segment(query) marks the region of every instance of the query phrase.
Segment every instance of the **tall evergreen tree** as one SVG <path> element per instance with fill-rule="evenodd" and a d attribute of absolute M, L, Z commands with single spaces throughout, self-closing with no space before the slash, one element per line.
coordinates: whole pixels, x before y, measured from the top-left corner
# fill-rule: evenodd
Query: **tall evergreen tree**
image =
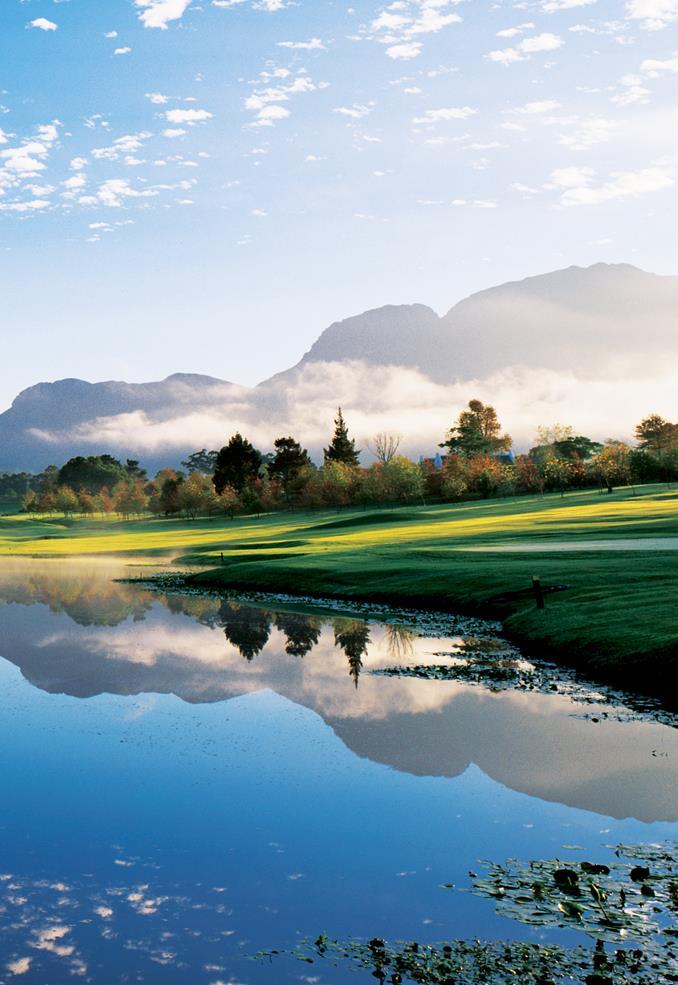
<path fill-rule="evenodd" d="M 213 483 L 219 496 L 228 485 L 232 487 L 240 494 L 246 484 L 257 477 L 262 461 L 262 455 L 252 444 L 239 433 L 235 433 L 226 446 L 222 447 L 217 456 L 213 478 Z"/>
<path fill-rule="evenodd" d="M 334 423 L 335 427 L 333 438 L 328 448 L 324 449 L 324 461 L 341 463 L 353 467 L 357 467 L 359 463 L 359 451 L 355 447 L 355 440 L 349 438 L 348 431 L 342 412 L 341 407 L 339 407 Z"/>

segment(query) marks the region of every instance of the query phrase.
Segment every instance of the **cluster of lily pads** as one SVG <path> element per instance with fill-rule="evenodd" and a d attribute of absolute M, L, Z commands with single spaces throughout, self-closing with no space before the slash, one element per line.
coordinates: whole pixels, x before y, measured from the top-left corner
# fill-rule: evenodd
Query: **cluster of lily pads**
<path fill-rule="evenodd" d="M 366 943 L 355 941 L 338 941 L 322 935 L 313 941 L 304 941 L 288 955 L 302 962 L 321 965 L 329 963 L 336 967 L 347 964 L 355 970 L 370 972 L 370 978 L 387 985 L 503 985 L 520 982 L 524 985 L 560 985 L 564 983 L 582 983 L 592 985 L 663 985 L 677 979 L 661 975 L 641 950 L 621 950 L 609 955 L 602 946 L 565 949 L 557 946 L 520 942 L 453 941 L 447 944 L 432 945 L 415 942 L 386 942 L 378 937 Z M 256 958 L 273 960 L 284 951 L 270 950 L 259 953 Z"/>
<path fill-rule="evenodd" d="M 337 941 L 325 935 L 301 942 L 290 955 L 310 964 L 348 964 L 358 970 L 369 970 L 373 978 L 385 985 L 474 985 L 522 981 L 526 985 L 557 985 L 568 982 L 589 985 L 667 985 L 678 981 L 678 843 L 662 845 L 618 846 L 611 864 L 553 859 L 528 862 L 485 863 L 487 875 L 472 874 L 471 892 L 494 900 L 499 913 L 531 926 L 578 929 L 594 941 L 593 946 L 562 947 L 529 942 L 456 941 L 440 944 L 424 944 L 417 942 L 387 942 L 381 939 Z M 270 950 L 257 956 L 271 960 L 283 952 Z M 440 888 L 455 889 L 450 883 Z"/>
<path fill-rule="evenodd" d="M 495 900 L 497 912 L 530 925 L 546 927 L 567 927 L 579 930 L 596 940 L 621 945 L 629 941 L 641 944 L 645 960 L 659 969 L 672 963 L 678 982 L 678 844 L 664 845 L 618 846 L 615 852 L 616 861 L 606 864 L 587 862 L 568 862 L 558 859 L 528 862 L 486 863 L 487 875 L 474 877 L 472 892 Z"/>

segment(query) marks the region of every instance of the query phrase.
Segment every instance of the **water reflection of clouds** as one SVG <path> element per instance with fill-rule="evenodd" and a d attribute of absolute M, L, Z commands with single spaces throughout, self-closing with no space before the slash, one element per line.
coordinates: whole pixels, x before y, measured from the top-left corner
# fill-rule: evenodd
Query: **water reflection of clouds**
<path fill-rule="evenodd" d="M 419 714 L 439 709 L 453 701 L 458 693 L 468 690 L 466 686 L 448 682 L 375 678 L 363 672 L 357 692 L 349 658 L 337 642 L 337 633 L 332 622 L 320 628 L 317 643 L 305 658 L 293 657 L 287 652 L 288 638 L 284 631 L 272 625 L 265 648 L 250 661 L 244 659 L 238 646 L 226 639 L 220 627 L 212 628 L 189 622 L 187 617 L 174 615 L 167 623 L 164 611 L 157 608 L 143 623 L 93 631 L 69 629 L 50 634 L 37 641 L 36 645 L 42 650 L 68 646 L 122 665 L 135 664 L 158 671 L 156 687 L 148 680 L 149 690 L 166 691 L 168 687 L 189 701 L 199 699 L 202 694 L 220 692 L 223 698 L 269 688 L 324 715 L 378 719 L 397 713 Z M 459 639 L 433 640 L 416 636 L 407 638 L 407 649 L 394 654 L 393 640 L 402 641 L 402 634 L 395 636 L 392 626 L 370 626 L 370 639 L 360 670 L 375 669 L 397 662 L 436 663 L 435 651 L 456 646 Z M 340 641 L 346 642 L 345 635 L 339 633 Z M 84 673 L 92 673 L 91 664 Z"/>
<path fill-rule="evenodd" d="M 137 956 L 136 972 L 142 976 L 154 966 L 170 967 L 180 964 L 180 951 L 190 948 L 190 940 L 203 938 L 203 923 L 218 916 L 220 922 L 227 914 L 223 903 L 213 903 L 195 887 L 196 896 L 159 891 L 149 883 L 96 886 L 94 876 L 72 886 L 73 919 L 67 922 L 61 917 L 59 897 L 53 894 L 59 885 L 45 880 L 21 880 L 25 895 L 18 918 L 0 922 L 0 951 L 5 959 L 0 966 L 0 981 L 4 980 L 3 971 L 12 978 L 31 974 L 31 980 L 47 982 L 94 976 L 97 981 L 119 980 L 112 968 L 105 968 L 105 978 L 97 978 L 97 939 L 110 942 Z M 212 958 L 214 968 L 223 968 L 216 960 L 225 958 L 230 946 L 225 943 L 233 932 L 206 937 L 205 955 Z M 0 913 L 15 903 L 6 880 L 0 886 Z M 186 981 L 206 981 L 207 968 L 196 968 Z M 165 905 L 168 913 L 160 912 Z"/>
<path fill-rule="evenodd" d="M 7 970 L 11 975 L 18 976 L 25 974 L 30 970 L 31 964 L 31 957 L 23 957 L 11 962 L 6 965 Z"/>
<path fill-rule="evenodd" d="M 109 563 L 72 565 L 24 562 L 0 573 L 0 597 L 22 602 L 3 613 L 3 654 L 20 667 L 25 677 L 43 690 L 85 697 L 106 693 L 144 696 L 119 713 L 131 724 L 154 715 L 159 695 L 171 693 L 192 704 L 209 703 L 269 690 L 319 714 L 354 753 L 412 774 L 456 776 L 474 763 L 497 782 L 539 797 L 621 817 L 630 815 L 648 820 L 678 817 L 677 788 L 678 736 L 673 729 L 657 723 L 606 719 L 607 707 L 596 704 L 596 691 L 590 688 L 588 705 L 575 704 L 566 694 L 506 689 L 499 693 L 454 681 L 372 676 L 368 671 L 396 664 L 429 664 L 450 661 L 450 652 L 465 653 L 461 638 L 430 639 L 402 627 L 364 622 L 344 616 L 259 608 L 233 601 L 197 595 L 153 595 L 138 586 L 110 582 L 126 571 Z M 41 607 L 23 615 L 21 605 L 38 603 Z"/>

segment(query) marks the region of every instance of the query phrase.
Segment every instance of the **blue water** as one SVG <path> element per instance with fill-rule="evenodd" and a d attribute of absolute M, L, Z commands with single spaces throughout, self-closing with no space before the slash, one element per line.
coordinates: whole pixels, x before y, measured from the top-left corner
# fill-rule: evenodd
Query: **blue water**
<path fill-rule="evenodd" d="M 676 730 L 645 722 L 593 721 L 560 695 L 495 694 L 451 683 L 371 676 L 368 670 L 396 659 L 383 627 L 373 624 L 356 687 L 355 668 L 335 640 L 338 626 L 330 619 L 316 621 L 317 642 L 302 658 L 285 652 L 287 639 L 270 612 L 220 608 L 220 601 L 156 597 L 136 587 L 112 584 L 116 566 L 34 562 L 4 564 L 0 579 L 0 983 L 153 982 L 255 985 L 304 981 L 337 985 L 362 979 L 352 971 L 282 959 L 273 965 L 252 959 L 260 948 L 289 948 L 309 934 L 437 941 L 471 936 L 572 941 L 575 935 L 527 928 L 495 915 L 491 902 L 462 892 L 481 859 L 562 857 L 607 859 L 614 844 L 675 838 L 678 815 Z M 241 626 L 252 618 L 260 649 L 248 660 L 224 633 L 224 623 Z M 418 656 L 439 649 L 443 641 L 412 641 Z M 340 632 L 360 632 L 361 624 L 342 622 Z"/>

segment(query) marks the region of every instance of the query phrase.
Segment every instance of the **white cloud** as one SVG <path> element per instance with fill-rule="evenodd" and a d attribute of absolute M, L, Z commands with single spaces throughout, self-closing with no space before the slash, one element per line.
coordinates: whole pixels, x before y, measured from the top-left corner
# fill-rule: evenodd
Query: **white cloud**
<path fill-rule="evenodd" d="M 296 50 L 304 50 L 309 51 L 322 50 L 326 50 L 325 46 L 320 38 L 313 38 L 305 42 L 281 41 L 276 43 L 278 47 L 286 48 Z"/>
<path fill-rule="evenodd" d="M 128 46 L 123 47 L 119 47 L 114 50 L 114 55 L 125 55 L 131 53 L 132 49 Z"/>
<path fill-rule="evenodd" d="M 596 181 L 596 171 L 590 168 L 570 168 L 558 169 L 551 174 L 553 185 L 562 190 L 560 201 L 565 206 L 595 205 L 625 198 L 635 198 L 672 187 L 675 183 L 676 167 L 655 165 L 635 171 L 614 172 L 605 179 Z"/>
<path fill-rule="evenodd" d="M 98 148 L 94 148 L 91 152 L 91 156 L 96 160 L 107 160 L 114 161 L 119 160 L 121 156 L 132 154 L 136 152 L 142 148 L 144 143 L 153 135 L 149 132 L 145 131 L 135 134 L 127 134 L 115 139 L 110 146 Z"/>
<path fill-rule="evenodd" d="M 250 6 L 254 10 L 268 12 L 277 12 L 284 9 L 290 5 L 295 0 L 251 0 Z M 232 8 L 250 1 L 248 0 L 212 0 L 212 6 L 220 8 Z"/>
<path fill-rule="evenodd" d="M 45 199 L 33 199 L 25 201 L 8 203 L 0 203 L 0 210 L 5 211 L 21 213 L 26 212 L 40 211 L 49 207 L 51 203 Z"/>
<path fill-rule="evenodd" d="M 465 105 L 464 107 L 448 107 L 426 110 L 424 116 L 415 117 L 412 121 L 416 124 L 432 124 L 452 120 L 464 120 L 473 115 L 477 114 L 478 110 Z"/>
<path fill-rule="evenodd" d="M 109 208 L 118 208 L 122 207 L 126 199 L 148 198 L 157 196 L 160 192 L 155 188 L 134 188 L 127 179 L 108 179 L 101 184 L 96 192 L 95 201 Z M 95 204 L 88 201 L 84 204 Z"/>
<path fill-rule="evenodd" d="M 651 78 L 657 78 L 663 74 L 674 74 L 678 73 L 678 54 L 674 54 L 671 58 L 665 59 L 645 59 L 641 64 L 641 72 Z"/>
<path fill-rule="evenodd" d="M 542 5 L 542 9 L 547 13 L 551 13 L 593 5 L 597 0 L 546 0 Z"/>
<path fill-rule="evenodd" d="M 420 55 L 423 45 L 419 42 L 404 42 L 389 46 L 386 50 L 386 54 L 392 59 L 397 60 L 407 60 L 415 58 Z"/>
<path fill-rule="evenodd" d="M 61 183 L 70 193 L 71 191 L 83 188 L 87 183 L 87 179 L 85 175 L 81 173 L 79 173 L 65 180 Z"/>
<path fill-rule="evenodd" d="M 609 141 L 618 131 L 620 125 L 618 121 L 600 117 L 593 117 L 577 123 L 575 130 L 571 133 L 561 134 L 558 138 L 559 143 L 574 150 L 585 150 L 592 146 Z"/>
<path fill-rule="evenodd" d="M 554 170 L 550 176 L 554 184 L 561 188 L 569 189 L 589 185 L 595 174 L 594 170 L 588 167 L 582 167 L 572 166 Z"/>
<path fill-rule="evenodd" d="M 529 58 L 532 54 L 557 50 L 563 45 L 563 39 L 549 31 L 535 36 L 522 39 L 515 47 L 491 51 L 487 56 L 489 60 L 500 64 L 509 65 L 513 63 L 523 61 Z"/>
<path fill-rule="evenodd" d="M 55 23 L 43 17 L 39 17 L 30 22 L 30 26 L 46 32 L 53 32 L 58 29 L 58 25 Z"/>
<path fill-rule="evenodd" d="M 178 124 L 185 124 L 192 125 L 199 122 L 203 122 L 214 117 L 211 112 L 201 109 L 173 109 L 165 112 L 165 116 L 168 122 Z"/>
<path fill-rule="evenodd" d="M 629 74 L 620 79 L 619 83 L 620 89 L 610 97 L 612 103 L 619 106 L 625 106 L 637 104 L 644 104 L 648 102 L 651 92 L 647 87 L 642 84 L 643 80 L 641 76 Z M 678 71 L 678 59 L 676 59 L 676 71 Z M 655 76 L 650 73 L 652 78 Z"/>
<path fill-rule="evenodd" d="M 354 104 L 351 106 L 344 106 L 338 107 L 333 110 L 334 113 L 356 119 L 363 119 L 371 113 L 373 108 L 373 104 L 368 105 L 362 104 Z"/>
<path fill-rule="evenodd" d="M 644 28 L 648 30 L 659 30 L 678 18 L 678 0 L 627 0 L 626 9 L 627 17 L 633 20 L 641 20 Z"/>
<path fill-rule="evenodd" d="M 139 17 L 145 27 L 152 28 L 167 29 L 169 22 L 181 19 L 192 0 L 135 0 L 135 5 L 141 9 Z"/>
<path fill-rule="evenodd" d="M 496 37 L 507 38 L 512 38 L 524 34 L 527 30 L 531 30 L 535 28 L 535 24 L 532 22 L 527 22 L 511 28 L 501 30 L 496 33 Z"/>
<path fill-rule="evenodd" d="M 538 101 L 532 101 L 514 109 L 512 112 L 523 115 L 541 115 L 548 112 L 552 112 L 560 106 L 559 102 L 555 100 L 540 100 Z"/>
<path fill-rule="evenodd" d="M 287 107 L 278 104 L 288 102 L 294 96 L 315 91 L 317 87 L 302 68 L 295 77 L 289 69 L 280 68 L 261 73 L 260 78 L 264 85 L 254 88 L 251 94 L 245 100 L 245 108 L 255 114 L 254 120 L 246 125 L 250 128 L 272 127 L 278 122 L 289 117 L 291 113 Z"/>
<path fill-rule="evenodd" d="M 453 9 L 461 0 L 396 0 L 380 11 L 364 31 L 367 36 L 386 46 L 386 54 L 393 60 L 409 60 L 419 56 L 423 48 L 422 37 L 439 32 L 451 25 L 460 23 L 462 19 Z"/>

